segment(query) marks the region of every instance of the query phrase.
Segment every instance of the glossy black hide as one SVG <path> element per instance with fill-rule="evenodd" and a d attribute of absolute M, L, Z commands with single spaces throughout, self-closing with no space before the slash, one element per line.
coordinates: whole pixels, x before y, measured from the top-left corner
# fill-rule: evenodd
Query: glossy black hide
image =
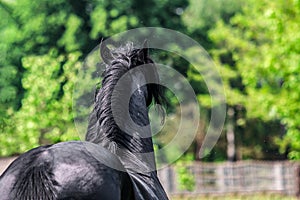
<path fill-rule="evenodd" d="M 104 148 L 89 142 L 72 142 L 68 142 L 60 143 L 48 146 L 40 147 L 31 150 L 17 158 L 2 175 L 0 178 L 0 200 L 75 200 L 128 199 L 134 199 L 133 194 L 131 181 L 127 173 L 113 169 L 107 166 L 117 166 L 121 168 L 122 165 L 117 157 Z"/>

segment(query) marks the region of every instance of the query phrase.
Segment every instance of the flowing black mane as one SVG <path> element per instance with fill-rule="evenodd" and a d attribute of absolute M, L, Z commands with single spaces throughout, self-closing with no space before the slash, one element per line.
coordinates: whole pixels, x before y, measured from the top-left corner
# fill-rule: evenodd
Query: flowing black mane
<path fill-rule="evenodd" d="M 112 92 L 120 79 L 123 75 L 138 66 L 146 64 L 150 66 L 143 71 L 146 80 L 155 79 L 155 83 L 159 83 L 159 79 L 158 74 L 154 67 L 149 65 L 154 65 L 153 60 L 149 57 L 147 48 L 134 48 L 131 42 L 126 45 L 115 49 L 110 52 L 108 48 L 101 46 L 101 55 L 106 67 L 102 75 L 102 80 L 101 89 L 97 90 L 95 96 L 94 107 L 90 117 L 87 135 L 85 140 L 95 143 L 101 144 L 107 147 L 111 150 L 115 149 L 115 145 L 121 145 L 127 148 L 128 145 L 133 145 L 131 136 L 127 134 L 120 134 L 124 131 L 117 125 L 112 112 L 111 103 L 113 101 L 120 101 L 120 103 L 115 104 L 120 106 L 119 110 L 122 112 L 122 107 L 129 105 L 122 105 L 122 91 L 119 91 L 119 98 L 115 100 L 112 99 Z M 145 86 L 147 91 L 146 103 L 148 107 L 154 100 L 154 103 L 161 104 L 163 100 L 162 89 L 159 84 L 148 84 Z M 146 125 L 148 124 L 148 116 L 144 116 L 139 123 Z M 131 142 L 127 142 L 127 140 L 131 140 Z"/>

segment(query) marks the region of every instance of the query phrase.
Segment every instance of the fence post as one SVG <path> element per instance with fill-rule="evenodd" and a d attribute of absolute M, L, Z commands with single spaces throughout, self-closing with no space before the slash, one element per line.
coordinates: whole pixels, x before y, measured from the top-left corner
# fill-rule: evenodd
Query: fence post
<path fill-rule="evenodd" d="M 169 166 L 161 169 L 160 170 L 159 177 L 162 184 L 165 190 L 168 195 L 172 194 L 174 189 L 174 184 L 173 186 L 175 179 L 174 181 L 174 177 L 172 171 L 172 167 Z"/>
<path fill-rule="evenodd" d="M 298 198 L 300 197 L 300 166 L 298 163 L 295 170 L 295 176 L 296 174 L 295 179 L 295 187 L 296 193 L 295 193 Z"/>
<path fill-rule="evenodd" d="M 218 167 L 217 165 L 216 172 L 217 177 L 216 175 L 216 177 L 217 187 L 219 191 L 217 192 L 221 192 L 221 193 L 226 191 L 225 176 L 224 171 L 224 167 L 223 165 L 219 165 Z"/>
<path fill-rule="evenodd" d="M 275 189 L 280 191 L 284 191 L 285 187 L 284 189 L 284 180 L 283 171 L 283 167 L 282 163 L 276 163 L 274 166 L 274 171 L 275 185 Z"/>

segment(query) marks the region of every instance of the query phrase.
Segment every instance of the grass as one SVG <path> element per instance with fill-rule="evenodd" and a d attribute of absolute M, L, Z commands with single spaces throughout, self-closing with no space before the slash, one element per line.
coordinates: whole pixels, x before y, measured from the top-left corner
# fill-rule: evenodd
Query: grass
<path fill-rule="evenodd" d="M 230 195 L 211 196 L 205 196 L 205 195 L 197 197 L 172 197 L 169 199 L 174 200 L 297 200 L 297 198 L 292 196 L 286 196 L 275 194 L 255 194 L 251 195 L 249 194 L 245 195 L 241 195 L 229 194 Z"/>

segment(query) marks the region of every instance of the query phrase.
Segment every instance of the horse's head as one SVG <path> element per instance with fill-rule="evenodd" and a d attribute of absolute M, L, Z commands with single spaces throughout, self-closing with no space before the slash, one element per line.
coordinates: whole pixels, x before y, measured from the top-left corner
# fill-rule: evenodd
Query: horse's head
<path fill-rule="evenodd" d="M 157 103 L 162 103 L 162 92 L 161 87 L 159 84 L 159 77 L 155 66 L 153 61 L 150 57 L 147 42 L 144 43 L 142 48 L 134 48 L 131 42 L 124 46 L 111 50 L 102 43 L 100 46 L 100 51 L 101 57 L 106 66 L 103 76 L 104 78 L 111 75 L 116 75 L 117 82 L 121 80 L 117 79 L 124 75 L 129 79 L 127 83 L 123 82 L 121 83 L 124 91 L 132 93 L 132 98 L 137 95 L 144 95 L 146 102 L 146 106 L 149 106 L 153 99 Z M 130 86 L 132 91 L 128 91 Z M 109 78 L 112 79 L 112 77 Z"/>

